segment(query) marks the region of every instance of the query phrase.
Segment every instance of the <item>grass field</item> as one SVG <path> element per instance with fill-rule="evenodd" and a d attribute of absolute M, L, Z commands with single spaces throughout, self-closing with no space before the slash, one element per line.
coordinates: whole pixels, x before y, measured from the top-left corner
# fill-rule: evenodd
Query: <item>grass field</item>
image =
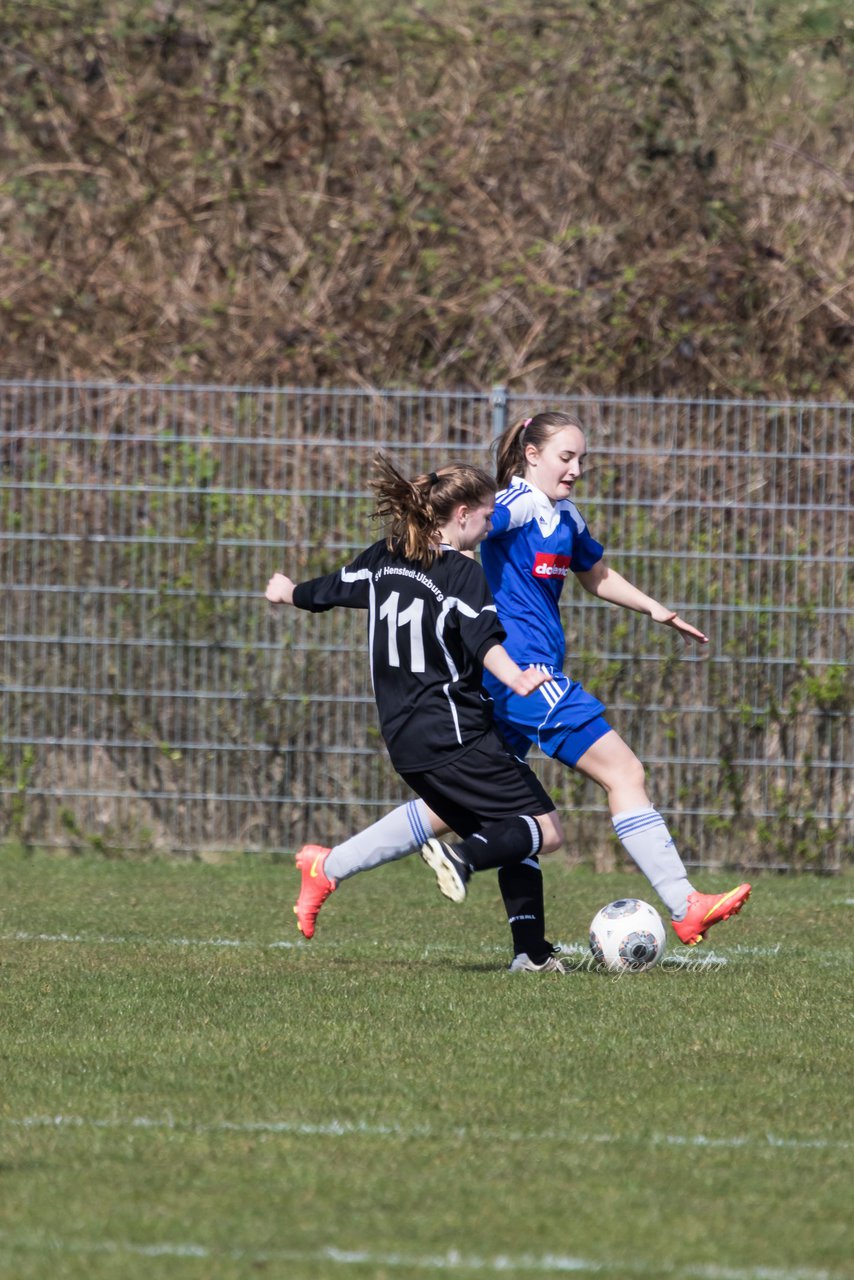
<path fill-rule="evenodd" d="M 590 971 L 583 954 L 587 923 L 601 903 L 646 886 L 639 877 L 546 867 L 550 935 L 568 946 L 568 976 L 510 976 L 496 880 L 481 875 L 462 908 L 444 903 L 416 858 L 349 882 L 329 901 L 312 944 L 300 941 L 290 908 L 297 878 L 292 865 L 249 856 L 220 864 L 52 859 L 7 852 L 0 857 L 2 1000 L 0 1135 L 0 1275 L 18 1280 L 52 1277 L 336 1277 L 511 1276 L 700 1277 L 704 1280 L 814 1280 L 854 1275 L 851 967 L 854 878 L 760 878 L 742 916 L 715 929 L 702 953 L 671 944 L 662 966 L 648 974 L 621 978 Z"/>

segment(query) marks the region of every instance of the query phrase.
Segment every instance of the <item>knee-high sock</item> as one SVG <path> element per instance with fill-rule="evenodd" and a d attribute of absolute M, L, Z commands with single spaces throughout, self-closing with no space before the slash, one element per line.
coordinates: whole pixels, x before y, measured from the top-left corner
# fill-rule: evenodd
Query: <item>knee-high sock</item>
<path fill-rule="evenodd" d="M 500 868 L 497 875 L 511 931 L 515 956 L 525 952 L 535 963 L 542 963 L 552 951 L 545 937 L 543 874 L 537 856 L 532 854 L 521 862 Z"/>
<path fill-rule="evenodd" d="M 332 849 L 324 865 L 325 874 L 338 883 L 362 871 L 370 870 L 413 853 L 433 834 L 425 803 L 420 798 L 399 806 L 372 825 Z"/>
<path fill-rule="evenodd" d="M 680 919 L 686 913 L 688 896 L 693 890 L 683 863 L 667 827 L 660 814 L 652 806 L 638 810 L 624 812 L 613 816 L 612 820 L 615 831 L 624 847 L 664 903 L 673 918 Z"/>
<path fill-rule="evenodd" d="M 542 845 L 542 832 L 535 818 L 526 815 L 522 815 L 490 824 L 478 832 L 453 846 L 456 853 L 475 871 L 479 871 L 520 862 L 527 857 L 538 852 Z"/>

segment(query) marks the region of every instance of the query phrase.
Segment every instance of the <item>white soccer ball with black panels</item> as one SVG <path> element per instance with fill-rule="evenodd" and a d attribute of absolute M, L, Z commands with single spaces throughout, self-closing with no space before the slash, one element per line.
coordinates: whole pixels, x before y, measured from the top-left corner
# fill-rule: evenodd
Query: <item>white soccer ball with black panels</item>
<path fill-rule="evenodd" d="M 636 973 L 648 970 L 658 963 L 665 949 L 666 941 L 665 927 L 657 911 L 650 904 L 638 899 L 631 898 L 617 900 L 604 906 L 597 912 L 590 925 L 590 949 L 597 963 L 608 971 Z"/>

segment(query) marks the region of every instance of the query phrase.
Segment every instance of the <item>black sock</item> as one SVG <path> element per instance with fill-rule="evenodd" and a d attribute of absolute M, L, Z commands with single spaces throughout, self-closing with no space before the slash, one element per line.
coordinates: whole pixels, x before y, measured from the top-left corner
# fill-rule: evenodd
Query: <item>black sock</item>
<path fill-rule="evenodd" d="M 542 845 L 542 833 L 535 818 L 527 816 L 517 816 L 485 827 L 481 831 L 453 846 L 454 850 L 473 870 L 478 871 L 520 863 L 525 858 L 538 852 Z"/>
<path fill-rule="evenodd" d="M 531 855 L 522 862 L 499 868 L 498 881 L 510 925 L 515 956 L 525 952 L 536 963 L 541 963 L 553 952 L 545 936 L 544 897 L 543 878 L 536 855 Z"/>

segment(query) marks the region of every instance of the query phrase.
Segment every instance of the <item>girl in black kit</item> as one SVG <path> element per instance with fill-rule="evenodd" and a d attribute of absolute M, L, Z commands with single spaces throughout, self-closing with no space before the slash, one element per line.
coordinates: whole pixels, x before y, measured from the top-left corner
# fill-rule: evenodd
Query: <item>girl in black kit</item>
<path fill-rule="evenodd" d="M 267 585 L 266 599 L 319 613 L 337 606 L 367 610 L 371 673 L 382 733 L 396 771 L 445 825 L 463 839 L 452 846 L 426 833 L 421 856 L 436 873 L 444 895 L 461 902 L 471 872 L 513 864 L 560 847 L 564 835 L 552 801 L 529 767 L 509 754 L 495 730 L 480 688 L 483 668 L 518 694 L 525 697 L 551 678 L 541 670 L 519 668 L 501 645 L 505 637 L 483 571 L 469 555 L 489 532 L 496 490 L 494 479 L 480 468 L 458 463 L 407 480 L 382 456 L 375 462 L 380 476 L 372 485 L 378 497 L 375 515 L 387 522 L 389 534 L 335 573 L 296 585 L 283 573 L 275 573 Z M 295 910 L 302 933 L 311 938 L 319 908 L 337 883 L 323 872 L 327 849 L 309 844 L 296 857 L 303 881 Z M 537 967 L 563 972 L 561 964 L 550 952 L 537 959 Z"/>

